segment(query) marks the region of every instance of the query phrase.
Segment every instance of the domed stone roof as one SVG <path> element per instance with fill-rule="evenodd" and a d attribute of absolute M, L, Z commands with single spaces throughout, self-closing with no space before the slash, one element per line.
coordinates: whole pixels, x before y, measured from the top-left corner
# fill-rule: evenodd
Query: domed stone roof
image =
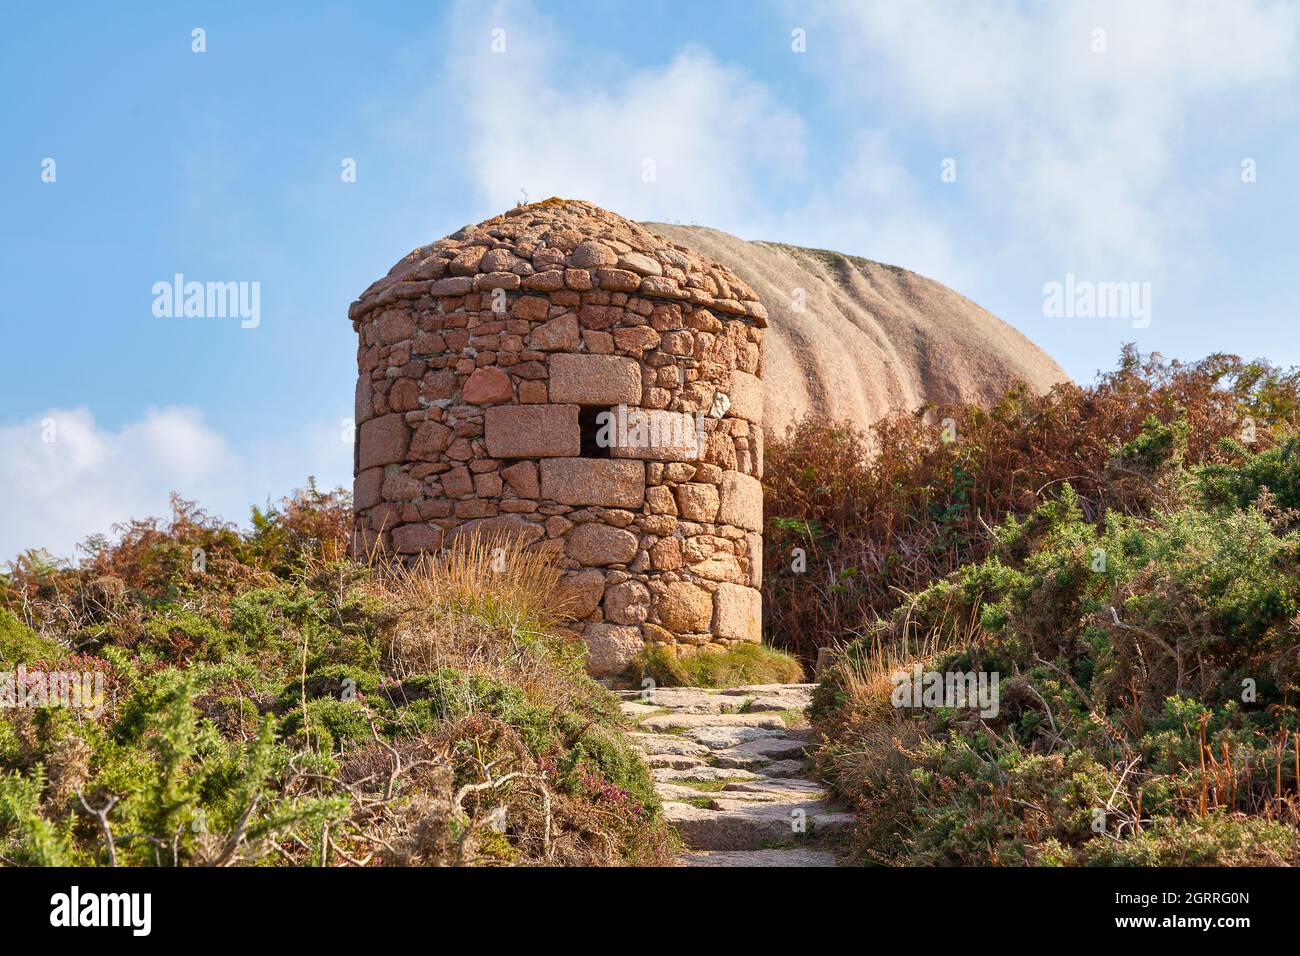
<path fill-rule="evenodd" d="M 414 250 L 395 265 L 387 276 L 370 286 L 348 311 L 354 322 L 373 310 L 426 295 L 448 296 L 488 290 L 552 292 L 562 288 L 601 289 L 654 299 L 679 300 L 765 327 L 768 314 L 753 289 L 727 268 L 681 245 L 660 237 L 636 223 L 585 201 L 553 198 L 537 203 L 519 206 L 477 225 L 467 226 L 448 237 Z"/>

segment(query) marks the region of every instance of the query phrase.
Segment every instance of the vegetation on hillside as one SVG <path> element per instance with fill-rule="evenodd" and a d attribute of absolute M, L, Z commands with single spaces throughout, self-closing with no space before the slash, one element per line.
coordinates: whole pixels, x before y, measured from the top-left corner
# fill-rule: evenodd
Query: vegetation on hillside
<path fill-rule="evenodd" d="M 1041 400 L 1015 392 L 991 412 L 949 410 L 959 423 L 957 442 L 882 451 L 882 460 L 800 473 L 774 469 L 785 501 L 822 502 L 828 482 L 861 493 L 811 538 L 831 567 L 819 573 L 822 587 L 834 576 L 841 653 L 816 693 L 813 718 L 822 740 L 817 762 L 825 780 L 860 812 L 859 848 L 869 860 L 905 864 L 1272 864 L 1300 862 L 1300 439 L 1291 429 L 1298 405 L 1296 375 L 1219 357 L 1185 367 L 1128 355 L 1120 369 L 1089 389 L 1064 388 Z M 999 674 L 997 713 L 960 706 L 895 706 L 895 676 L 919 663 L 924 671 Z M 870 573 L 836 576 L 834 562 L 851 554 L 888 557 Z M 885 510 L 864 527 L 851 525 L 868 499 Z M 928 467 L 929 481 L 882 488 Z M 901 420 L 886 424 L 880 434 L 915 434 Z"/>
<path fill-rule="evenodd" d="M 792 681 L 822 645 L 838 652 L 814 699 L 820 775 L 861 816 L 854 843 L 865 859 L 894 864 L 1300 864 L 1300 374 L 1220 355 L 1186 366 L 1130 352 L 1093 386 L 1062 385 L 1043 397 L 1015 388 L 991 409 L 957 405 L 892 416 L 864 435 L 843 424 L 808 421 L 768 448 L 765 636 L 788 653 L 748 645 L 679 660 L 648 647 L 626 676 L 635 683 L 724 685 Z M 170 520 L 137 521 L 88 544 L 76 568 L 28 551 L 0 577 L 0 672 L 89 675 L 105 693 L 95 707 L 7 706 L 0 709 L 0 863 L 19 864 L 193 865 L 611 864 L 665 861 L 671 849 L 645 767 L 624 738 L 616 699 L 583 674 L 581 646 L 567 641 L 552 597 L 558 570 L 506 540 L 472 540 L 409 568 L 348 558 L 349 500 L 308 487 L 238 530 L 177 499 Z M 996 713 L 967 706 L 894 706 L 895 675 L 918 664 L 927 671 L 999 674 Z"/>
<path fill-rule="evenodd" d="M 313 486 L 268 511 L 254 511 L 252 529 L 241 533 L 177 498 L 170 521 L 138 521 L 120 529 L 120 541 L 89 541 L 87 559 L 74 569 L 29 551 L 0 578 L 0 671 L 102 673 L 103 707 L 18 706 L 0 710 L 0 861 L 12 864 L 184 865 L 614 864 L 662 861 L 669 846 L 646 769 L 623 736 L 616 699 L 584 675 L 580 649 L 555 637 L 551 594 L 558 572 L 543 559 L 502 541 L 468 540 L 440 559 L 396 570 L 346 558 L 350 505 L 345 493 L 320 493 Z"/>
<path fill-rule="evenodd" d="M 1114 450 L 1138 439 L 1149 418 L 1185 429 L 1184 462 L 1187 466 L 1235 461 L 1225 437 L 1256 451 L 1272 448 L 1283 428 L 1300 426 L 1300 372 L 1218 354 L 1191 364 L 1140 355 L 1130 348 L 1123 353 L 1118 368 L 1088 386 L 1062 384 L 1043 396 L 1015 387 L 993 406 L 949 405 L 895 413 L 863 433 L 850 424 L 808 419 L 765 451 L 765 640 L 814 662 L 818 647 L 852 641 L 880 615 L 887 615 L 909 595 L 965 564 L 986 557 L 994 541 L 988 530 L 1009 515 L 1029 513 L 1069 481 L 1088 520 L 1102 521 L 1109 512 L 1148 513 L 1155 494 L 1138 461 L 1117 457 Z M 1134 448 L 1139 458 L 1155 449 Z"/>

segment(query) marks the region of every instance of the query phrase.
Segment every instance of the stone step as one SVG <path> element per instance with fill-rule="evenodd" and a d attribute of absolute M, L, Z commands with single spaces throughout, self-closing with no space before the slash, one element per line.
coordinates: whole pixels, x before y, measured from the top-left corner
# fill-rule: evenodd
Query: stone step
<path fill-rule="evenodd" d="M 624 701 L 620 703 L 620 710 L 624 716 L 635 718 L 643 717 L 658 712 L 660 708 L 651 705 L 635 702 Z"/>
<path fill-rule="evenodd" d="M 793 788 L 788 790 L 766 789 L 756 789 L 747 791 L 731 790 L 729 784 L 719 791 L 707 791 L 675 782 L 655 782 L 655 791 L 662 801 L 688 802 L 697 801 L 708 801 L 708 806 L 717 808 L 719 798 L 732 804 L 738 801 L 749 803 L 755 802 L 772 803 L 780 802 L 792 803 L 822 800 L 826 795 L 823 790 Z"/>
<path fill-rule="evenodd" d="M 646 759 L 665 817 L 691 849 L 679 862 L 687 866 L 836 866 L 835 855 L 820 848 L 822 839 L 852 824 L 855 818 L 830 804 L 822 787 L 810 778 L 806 753 L 812 739 L 810 730 L 789 728 L 777 711 L 799 711 L 809 706 L 812 685 L 756 685 L 717 691 L 695 688 L 657 688 L 649 699 L 634 690 L 621 694 L 624 713 L 641 719 L 629 738 Z M 702 790 L 686 783 L 722 783 L 721 789 Z"/>
<path fill-rule="evenodd" d="M 788 736 L 784 729 L 779 730 L 759 727 L 707 727 L 686 731 L 685 736 L 711 750 L 723 750 L 754 740 L 767 738 Z"/>
<path fill-rule="evenodd" d="M 820 825 L 823 830 L 834 830 L 852 824 L 854 818 L 852 814 L 838 809 L 824 799 L 810 799 L 804 795 L 794 799 L 769 804 L 764 807 L 774 814 L 779 815 L 788 823 L 793 819 L 794 811 L 801 810 L 804 814 L 804 820 L 811 824 Z M 739 799 L 733 799 L 728 795 L 720 794 L 711 802 L 718 813 L 749 812 L 752 806 L 752 802 Z"/>
<path fill-rule="evenodd" d="M 633 690 L 620 692 L 624 713 L 630 716 L 638 716 L 657 710 L 671 710 L 676 712 L 697 714 L 804 710 L 811 704 L 811 693 L 801 685 L 757 685 L 751 688 L 716 691 L 694 688 L 658 688 L 649 693 Z"/>
<path fill-rule="evenodd" d="M 834 867 L 838 865 L 834 854 L 825 851 L 802 848 L 785 848 L 747 851 L 719 850 L 691 852 L 682 855 L 677 861 L 680 866 L 701 867 Z"/>
<path fill-rule="evenodd" d="M 738 767 L 753 769 L 781 760 L 802 758 L 809 743 L 802 739 L 785 736 L 753 740 L 716 752 L 716 765 L 723 768 Z"/>
<path fill-rule="evenodd" d="M 653 755 L 666 754 L 701 757 L 711 753 L 710 748 L 699 742 L 683 737 L 671 735 L 631 733 L 627 735 L 635 747 L 644 753 Z"/>
<path fill-rule="evenodd" d="M 755 850 L 795 844 L 845 828 L 853 823 L 852 815 L 834 810 L 825 801 L 813 800 L 765 802 L 715 798 L 710 809 L 702 809 L 689 803 L 672 801 L 663 804 L 665 820 L 675 826 L 689 848 L 701 850 Z"/>
<path fill-rule="evenodd" d="M 785 759 L 769 763 L 761 766 L 761 776 L 768 778 L 779 779 L 803 777 L 808 771 L 808 762 L 803 759 Z M 732 768 L 725 771 L 732 773 L 741 773 L 740 768 Z"/>
<path fill-rule="evenodd" d="M 682 770 L 707 767 L 703 758 L 694 756 L 675 754 L 659 754 L 655 755 L 645 755 L 644 761 L 651 770 L 662 768 Z"/>
<path fill-rule="evenodd" d="M 736 801 L 770 803 L 782 803 L 823 800 L 828 795 L 822 790 L 805 790 L 769 791 L 763 790 L 743 792 L 739 791 L 730 791 L 724 790 L 701 794 L 697 792 L 696 796 L 703 796 L 709 799 L 709 807 L 713 809 L 722 809 L 725 803 L 732 803 Z"/>
<path fill-rule="evenodd" d="M 809 696 L 816 690 L 817 684 L 770 684 L 750 685 L 721 689 L 694 687 L 657 687 L 651 690 L 626 689 L 614 691 L 621 700 L 644 700 L 648 696 L 665 699 L 680 698 L 705 698 L 749 697 L 778 694 L 801 694 Z"/>
<path fill-rule="evenodd" d="M 713 794 L 690 787 L 671 782 L 655 782 L 654 789 L 661 801 L 690 802 L 688 801 L 704 798 L 710 798 Z"/>
<path fill-rule="evenodd" d="M 779 730 L 785 730 L 785 725 L 779 716 L 772 714 L 708 714 L 671 713 L 653 715 L 643 719 L 639 725 L 641 730 L 658 733 L 667 731 L 717 727 L 755 727 Z"/>
<path fill-rule="evenodd" d="M 801 683 L 797 684 L 774 684 L 746 685 L 717 691 L 720 695 L 735 696 L 754 696 L 766 694 L 787 693 L 799 693 L 810 695 L 815 691 L 817 684 L 811 683 Z"/>
<path fill-rule="evenodd" d="M 759 777 L 758 779 L 729 782 L 717 794 L 734 794 L 753 793 L 789 795 L 807 794 L 806 799 L 819 799 L 825 796 L 824 788 L 817 782 L 803 778 L 770 779 Z"/>
<path fill-rule="evenodd" d="M 745 704 L 743 698 L 723 695 L 718 692 L 691 688 L 657 688 L 648 693 L 632 691 L 624 695 L 623 702 L 652 707 L 660 710 L 665 709 L 687 713 L 705 714 L 710 713 L 735 712 Z"/>
<path fill-rule="evenodd" d="M 720 780 L 745 780 L 758 779 L 758 775 L 743 769 L 724 769 L 703 765 L 698 767 L 678 768 L 651 768 L 651 779 L 657 782 L 672 782 L 682 780 L 705 782 L 712 782 Z"/>
<path fill-rule="evenodd" d="M 811 705 L 811 698 L 801 695 L 765 695 L 747 699 L 742 711 L 750 713 L 776 711 L 804 711 Z"/>

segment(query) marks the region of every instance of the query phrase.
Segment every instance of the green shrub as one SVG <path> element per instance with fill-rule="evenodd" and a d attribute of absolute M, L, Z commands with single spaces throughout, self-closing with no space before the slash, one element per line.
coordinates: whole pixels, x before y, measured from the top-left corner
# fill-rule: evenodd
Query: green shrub
<path fill-rule="evenodd" d="M 1299 862 L 1300 768 L 1300 530 L 1292 507 L 1298 489 L 1296 442 L 1280 427 L 1271 446 L 1254 453 L 1230 441 L 1218 446 L 1224 457 L 1206 462 L 1185 411 L 1175 408 L 1166 417 L 1148 417 L 1133 436 L 1114 436 L 1106 483 L 1140 480 L 1150 493 L 1136 508 L 1096 509 L 1097 500 L 1118 501 L 1124 492 L 1112 484 L 1090 489 L 1091 503 L 1068 482 L 1055 484 L 1035 506 L 1008 515 L 989 535 L 987 554 L 904 596 L 888 617 L 871 622 L 843 652 L 816 692 L 812 717 L 824 741 L 816 760 L 828 783 L 861 811 L 860 848 L 875 860 L 903 864 L 1222 865 Z M 1000 691 L 996 716 L 959 708 L 898 710 L 889 703 L 890 672 L 910 666 L 921 659 L 926 670 L 999 673 Z"/>
<path fill-rule="evenodd" d="M 1255 503 L 1267 489 L 1278 509 L 1300 510 L 1300 436 L 1291 435 L 1274 447 L 1256 453 L 1235 441 L 1225 440 L 1223 448 L 1236 462 L 1232 464 L 1214 464 L 1202 469 L 1199 475 L 1199 485 L 1207 504 L 1237 508 L 1245 508 Z M 1294 525 L 1294 516 L 1288 520 Z"/>
<path fill-rule="evenodd" d="M 19 664 L 28 664 L 38 661 L 56 661 L 66 656 L 66 650 L 56 642 L 42 638 L 21 622 L 11 612 L 0 606 L 0 669 L 12 670 Z"/>
<path fill-rule="evenodd" d="M 639 653 L 622 676 L 622 680 L 634 686 L 640 686 L 645 679 L 652 679 L 657 686 L 731 687 L 745 685 L 797 682 L 803 680 L 803 667 L 793 655 L 762 645 L 745 643 L 733 645 L 722 652 L 701 651 L 688 657 L 675 657 L 656 645 L 649 645 Z"/>
<path fill-rule="evenodd" d="M 670 687 L 690 686 L 693 680 L 682 665 L 683 661 L 662 646 L 655 644 L 648 644 L 639 651 L 620 678 L 621 682 L 634 687 L 646 686 L 645 681 L 652 681 L 655 686 Z"/>
<path fill-rule="evenodd" d="M 1098 866 L 1204 866 L 1217 867 L 1286 865 L 1300 857 L 1300 838 L 1295 827 L 1261 819 L 1221 813 L 1213 813 L 1201 819 L 1174 819 L 1161 816 L 1140 833 L 1123 841 L 1094 840 L 1086 843 L 1077 855 L 1062 855 L 1061 862 Z"/>
<path fill-rule="evenodd" d="M 337 749 L 346 741 L 358 741 L 370 739 L 372 735 L 370 719 L 366 710 L 356 700 L 339 700 L 328 698 L 319 698 L 308 703 L 306 730 L 308 741 L 326 754 Z M 281 727 L 282 733 L 287 737 L 291 737 L 303 731 L 302 711 L 291 711 Z"/>
<path fill-rule="evenodd" d="M 0 667 L 58 659 L 67 670 L 103 672 L 108 701 L 99 715 L 54 706 L 0 710 L 0 858 L 28 864 L 106 865 L 112 861 L 100 827 L 80 801 L 107 814 L 117 865 L 562 864 L 663 863 L 671 846 L 644 763 L 625 738 L 617 699 L 584 674 L 581 653 L 551 631 L 550 589 L 558 572 L 535 552 L 511 554 L 508 573 L 485 576 L 497 542 L 477 542 L 444 567 L 432 562 L 412 569 L 354 563 L 342 556 L 352 516 L 346 495 L 309 490 L 255 516 L 253 530 L 242 533 L 176 498 L 172 519 L 131 522 L 114 545 L 103 538 L 89 543 L 90 560 L 77 569 L 29 552 L 0 577 Z M 488 826 L 501 805 L 508 807 L 504 831 Z M 31 611 L 36 632 L 13 616 L 17 606 Z M 195 547 L 205 550 L 206 570 L 192 564 Z"/>
<path fill-rule="evenodd" d="M 13 832 L 11 838 L 14 847 L 12 860 L 22 865 L 43 866 L 66 866 L 70 861 L 65 838 L 40 812 L 41 795 L 45 785 L 44 769 L 39 767 L 29 777 L 15 772 L 0 776 L 0 826 Z"/>
<path fill-rule="evenodd" d="M 1296 429 L 1300 424 L 1300 371 L 1219 354 L 1190 364 L 1145 355 L 1128 346 L 1117 368 L 1088 385 L 1062 384 L 1041 395 L 1017 385 L 992 404 L 957 403 L 894 411 L 863 432 L 851 423 L 808 419 L 765 445 L 764 639 L 813 663 L 819 646 L 847 644 L 920 590 L 961 567 L 986 558 L 996 543 L 987 528 L 1014 516 L 1026 516 L 1069 481 L 1088 520 L 1104 522 L 1106 514 L 1149 515 L 1177 496 L 1188 469 L 1205 467 L 1206 494 L 1243 508 L 1267 485 L 1281 508 L 1295 508 L 1300 499 Z"/>

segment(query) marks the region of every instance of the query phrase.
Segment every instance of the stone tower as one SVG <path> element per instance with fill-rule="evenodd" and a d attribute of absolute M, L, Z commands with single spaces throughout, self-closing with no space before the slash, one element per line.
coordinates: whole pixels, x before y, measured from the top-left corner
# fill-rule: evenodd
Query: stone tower
<path fill-rule="evenodd" d="M 363 294 L 348 312 L 359 336 L 355 463 L 355 536 L 357 547 L 408 556 L 446 546 L 454 536 L 476 531 L 516 534 L 530 547 L 548 550 L 564 570 L 563 596 L 590 651 L 589 668 L 595 675 L 617 675 L 646 642 L 683 656 L 761 640 L 762 333 L 768 315 L 753 291 L 727 269 L 590 203 L 554 199 L 521 207 L 413 251 Z"/>

